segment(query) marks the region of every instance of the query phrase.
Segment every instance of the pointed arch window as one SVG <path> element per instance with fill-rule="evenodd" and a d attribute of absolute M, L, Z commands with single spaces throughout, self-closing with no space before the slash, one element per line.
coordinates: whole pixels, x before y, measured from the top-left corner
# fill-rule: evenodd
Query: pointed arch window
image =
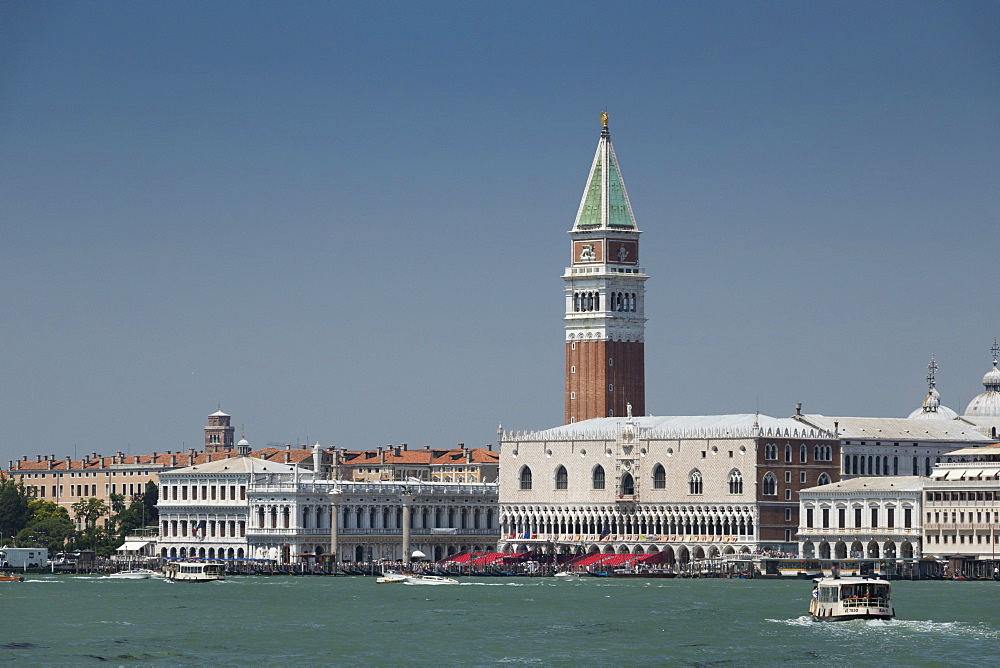
<path fill-rule="evenodd" d="M 743 479 L 740 470 L 734 469 L 730 472 L 728 481 L 729 485 L 729 494 L 743 494 Z"/>
<path fill-rule="evenodd" d="M 831 483 L 831 477 L 825 472 L 820 474 L 817 481 L 817 485 L 825 485 Z"/>
<path fill-rule="evenodd" d="M 520 482 L 520 490 L 532 490 L 532 472 L 528 466 L 524 466 L 521 470 L 519 478 Z"/>
<path fill-rule="evenodd" d="M 653 470 L 653 489 L 666 489 L 666 475 L 664 467 L 660 464 L 657 464 Z"/>
<path fill-rule="evenodd" d="M 699 495 L 703 494 L 703 478 L 701 473 L 697 468 L 689 474 L 689 494 L 695 495 Z"/>
<path fill-rule="evenodd" d="M 593 489 L 597 490 L 601 490 L 605 489 L 605 470 L 601 465 L 597 465 L 594 469 L 592 475 Z"/>
<path fill-rule="evenodd" d="M 568 487 L 568 476 L 566 468 L 561 465 L 556 469 L 555 480 L 555 488 L 558 490 L 566 490 Z"/>
<path fill-rule="evenodd" d="M 631 474 L 625 473 L 622 478 L 621 483 L 620 494 L 624 496 L 629 496 L 634 495 L 634 480 Z"/>
<path fill-rule="evenodd" d="M 785 444 L 785 463 L 792 463 L 792 448 L 790 444 Z"/>
<path fill-rule="evenodd" d="M 807 447 L 804 443 L 800 447 L 800 463 L 807 463 Z"/>
<path fill-rule="evenodd" d="M 777 494 L 777 480 L 773 473 L 769 472 L 763 477 L 762 486 L 762 495 L 773 496 Z"/>

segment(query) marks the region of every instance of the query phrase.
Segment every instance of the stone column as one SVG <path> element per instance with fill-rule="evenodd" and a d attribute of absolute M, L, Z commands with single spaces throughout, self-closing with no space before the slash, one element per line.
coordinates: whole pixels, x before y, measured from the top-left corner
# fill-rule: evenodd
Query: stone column
<path fill-rule="evenodd" d="M 404 564 L 409 564 L 411 560 L 411 505 L 414 497 L 412 495 L 402 494 L 401 499 L 402 507 L 403 511 L 402 516 L 403 525 L 402 530 L 402 559 Z"/>
<path fill-rule="evenodd" d="M 336 565 L 339 561 L 338 527 L 339 521 L 339 508 L 338 504 L 341 491 L 335 488 L 331 493 L 330 516 L 330 551 L 332 555 L 334 572 L 336 572 Z"/>

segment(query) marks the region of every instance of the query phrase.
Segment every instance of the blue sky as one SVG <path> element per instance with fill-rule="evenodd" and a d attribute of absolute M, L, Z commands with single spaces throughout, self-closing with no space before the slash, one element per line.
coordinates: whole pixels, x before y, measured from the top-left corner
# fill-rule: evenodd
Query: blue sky
<path fill-rule="evenodd" d="M 529 429 L 557 426 L 563 416 L 563 269 L 569 258 L 568 236 L 599 135 L 599 112 L 609 110 L 614 144 L 642 235 L 641 260 L 647 271 L 646 406 L 650 414 L 794 413 L 794 403 L 827 415 L 905 416 L 923 400 L 927 361 L 935 354 L 943 403 L 962 413 L 990 366 L 989 347 L 1000 332 L 1000 272 L 996 269 L 1000 130 L 1000 3 L 712 2 L 145 3 L 11 2 L 0 4 L 0 203 L 3 318 L 0 322 L 0 462 L 19 456 L 179 450 L 202 445 L 205 416 L 221 406 L 254 444 L 311 442 L 348 447 L 486 445 L 498 427 Z"/>

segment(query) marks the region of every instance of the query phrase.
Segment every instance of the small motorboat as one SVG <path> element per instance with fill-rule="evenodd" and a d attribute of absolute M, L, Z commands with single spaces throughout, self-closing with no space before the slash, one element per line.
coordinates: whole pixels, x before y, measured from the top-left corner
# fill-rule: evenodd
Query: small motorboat
<path fill-rule="evenodd" d="M 558 578 L 562 580 L 577 580 L 582 579 L 582 574 L 578 572 L 572 571 L 561 571 L 554 573 L 553 577 Z"/>
<path fill-rule="evenodd" d="M 116 572 L 108 575 L 107 578 L 112 579 L 128 579 L 132 580 L 143 579 L 149 579 L 155 576 L 159 577 L 159 574 L 152 570 L 139 568 Z"/>
<path fill-rule="evenodd" d="M 458 580 L 443 576 L 424 574 L 411 574 L 406 576 L 406 583 L 416 585 L 436 585 L 459 584 Z"/>
<path fill-rule="evenodd" d="M 839 621 L 855 619 L 892 619 L 894 615 L 890 584 L 887 580 L 856 577 L 837 578 L 833 577 L 815 578 L 808 611 L 816 621 Z"/>
<path fill-rule="evenodd" d="M 408 577 L 406 574 L 391 572 L 383 572 L 381 576 L 377 578 L 376 583 L 390 584 L 394 583 L 398 584 L 407 582 Z"/>
<path fill-rule="evenodd" d="M 25 580 L 22 576 L 18 576 L 11 573 L 0 573 L 0 582 L 21 582 Z"/>

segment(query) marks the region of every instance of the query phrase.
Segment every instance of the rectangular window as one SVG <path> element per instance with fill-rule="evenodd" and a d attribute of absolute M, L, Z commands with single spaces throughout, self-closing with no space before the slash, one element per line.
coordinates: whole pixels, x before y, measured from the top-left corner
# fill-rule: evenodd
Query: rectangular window
<path fill-rule="evenodd" d="M 825 507 L 822 511 L 822 528 L 829 528 L 829 509 Z"/>
<path fill-rule="evenodd" d="M 792 497 L 792 490 L 790 489 L 785 489 L 785 499 L 786 501 L 790 501 Z"/>
<path fill-rule="evenodd" d="M 784 473 L 785 483 L 791 483 L 792 472 L 790 471 L 785 471 Z"/>
<path fill-rule="evenodd" d="M 871 508 L 871 527 L 874 528 L 879 526 L 878 521 L 878 508 Z"/>
<path fill-rule="evenodd" d="M 838 528 L 846 528 L 846 508 L 838 508 Z"/>
<path fill-rule="evenodd" d="M 891 529 L 894 528 L 894 508 L 888 508 L 887 511 L 886 523 L 887 527 Z"/>
<path fill-rule="evenodd" d="M 856 529 L 862 526 L 862 508 L 855 508 L 855 514 L 854 525 Z"/>
<path fill-rule="evenodd" d="M 911 528 L 911 517 L 912 517 L 910 508 L 904 508 L 904 528 Z"/>
<path fill-rule="evenodd" d="M 813 528 L 813 509 L 809 507 L 806 511 L 806 528 Z"/>
<path fill-rule="evenodd" d="M 806 473 L 807 472 L 804 471 L 800 472 L 800 483 L 805 484 L 806 482 Z"/>
<path fill-rule="evenodd" d="M 241 484 L 240 489 L 240 500 L 246 500 L 246 486 Z M 245 535 L 241 531 L 241 536 Z"/>
<path fill-rule="evenodd" d="M 785 511 L 785 521 L 791 521 L 792 519 L 792 511 L 790 508 L 786 508 Z"/>

